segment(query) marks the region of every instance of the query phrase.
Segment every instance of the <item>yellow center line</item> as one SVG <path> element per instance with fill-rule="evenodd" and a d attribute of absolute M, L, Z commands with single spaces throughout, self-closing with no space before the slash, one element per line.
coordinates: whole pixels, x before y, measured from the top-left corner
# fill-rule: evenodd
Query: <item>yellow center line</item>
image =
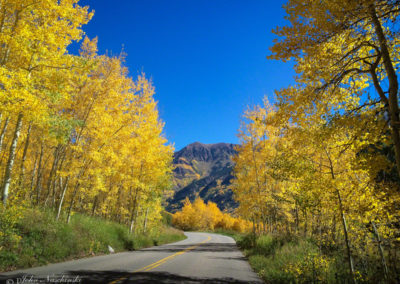
<path fill-rule="evenodd" d="M 201 242 L 196 245 L 190 247 L 171 255 L 151 264 L 141 268 L 134 271 L 133 272 L 133 273 L 142 272 L 146 272 L 151 270 L 163 264 L 168 261 L 168 260 L 180 255 L 181 255 L 199 246 L 204 243 L 209 241 L 212 238 L 209 236 L 208 235 L 207 239 Z M 125 276 L 120 278 L 119 278 L 109 283 L 110 284 L 114 284 L 127 278 L 127 276 Z"/>

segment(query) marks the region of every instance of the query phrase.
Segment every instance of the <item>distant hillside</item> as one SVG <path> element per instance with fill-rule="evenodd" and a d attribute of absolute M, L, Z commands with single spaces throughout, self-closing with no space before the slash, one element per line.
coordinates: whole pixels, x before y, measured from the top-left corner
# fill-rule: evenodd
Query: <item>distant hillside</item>
<path fill-rule="evenodd" d="M 234 201 L 230 187 L 232 176 L 233 163 L 231 158 L 236 152 L 234 148 L 235 144 L 222 143 L 214 144 L 204 144 L 196 142 L 185 147 L 181 150 L 175 153 L 173 162 L 175 166 L 174 175 L 174 196 L 168 200 L 167 211 L 174 212 L 181 208 L 184 200 L 187 196 L 192 201 L 199 195 L 204 201 L 211 201 L 216 203 L 221 210 L 225 210 L 232 211 L 237 205 Z"/>

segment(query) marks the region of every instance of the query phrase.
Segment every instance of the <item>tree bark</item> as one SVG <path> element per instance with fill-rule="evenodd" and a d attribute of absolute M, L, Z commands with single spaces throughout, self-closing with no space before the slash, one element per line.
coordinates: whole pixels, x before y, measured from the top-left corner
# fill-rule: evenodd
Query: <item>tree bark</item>
<path fill-rule="evenodd" d="M 400 177 L 400 120 L 399 116 L 398 93 L 398 89 L 399 89 L 397 76 L 393 64 L 389 51 L 386 38 L 381 24 L 377 16 L 376 10 L 374 4 L 369 5 L 369 12 L 371 16 L 373 24 L 375 28 L 375 32 L 378 38 L 380 49 L 382 54 L 383 62 L 389 84 L 388 97 L 388 106 L 390 118 L 393 143 L 394 143 L 396 164 L 397 166 L 397 171 Z"/>
<path fill-rule="evenodd" d="M 331 235 L 332 239 L 334 242 L 335 244 L 336 242 L 336 216 L 335 211 L 332 219 L 332 224 Z"/>
<path fill-rule="evenodd" d="M 129 231 L 130 234 L 132 234 L 134 225 L 134 216 L 132 213 L 131 217 Z"/>
<path fill-rule="evenodd" d="M 75 197 L 77 193 L 78 189 L 80 185 L 80 184 L 79 180 L 78 180 L 75 185 L 75 187 L 72 195 L 71 198 L 70 204 L 68 208 L 67 215 L 67 223 L 69 223 L 70 222 L 71 214 L 74 203 Z"/>
<path fill-rule="evenodd" d="M 252 223 L 252 232 L 251 243 L 252 247 L 255 247 L 256 234 L 255 219 L 256 219 L 254 215 L 253 215 L 251 219 Z"/>
<path fill-rule="evenodd" d="M 58 179 L 60 183 L 59 185 L 60 191 L 62 186 L 61 183 L 61 177 L 57 176 L 54 179 L 53 185 L 52 200 L 52 207 L 56 207 L 57 186 L 57 179 Z M 66 151 L 64 147 L 62 154 L 61 153 L 62 157 L 61 160 L 58 166 L 58 171 L 60 171 L 62 170 L 66 155 Z M 56 171 L 57 173 L 57 170 Z"/>
<path fill-rule="evenodd" d="M 138 215 L 139 217 L 139 213 L 140 205 L 138 201 L 137 206 L 137 207 L 135 215 L 133 225 L 134 223 L 133 228 L 133 232 L 136 232 L 137 221 Z"/>
<path fill-rule="evenodd" d="M 62 193 L 59 204 L 58 209 L 56 220 L 59 220 L 63 203 L 65 195 L 68 185 L 69 181 L 69 177 L 67 177 L 64 184 L 62 189 Z M 62 186 L 62 179 L 60 176 L 60 186 Z"/>
<path fill-rule="evenodd" d="M 381 258 L 382 265 L 384 274 L 384 277 L 387 281 L 388 277 L 388 267 L 387 267 L 385 258 L 384 253 L 382 246 L 382 242 L 378 231 L 374 222 L 371 222 L 374 232 L 376 238 L 378 243 L 378 246 Z"/>
<path fill-rule="evenodd" d="M 137 210 L 137 203 L 138 189 L 135 190 L 135 195 L 132 204 L 132 208 L 130 222 L 130 227 L 129 232 L 131 235 L 133 231 L 134 232 L 135 214 Z M 131 190 L 132 192 L 132 189 Z"/>
<path fill-rule="evenodd" d="M 307 208 L 304 208 L 303 212 L 304 222 L 304 233 L 303 231 L 304 237 L 307 237 L 308 227 L 308 223 Z"/>
<path fill-rule="evenodd" d="M 346 220 L 345 215 L 343 208 L 342 201 L 340 193 L 338 189 L 336 189 L 338 199 L 339 203 L 339 207 L 342 220 L 343 227 L 345 239 L 345 243 L 346 245 L 348 262 L 350 270 L 353 283 L 356 283 L 355 277 L 354 276 L 355 274 L 353 261 L 351 253 L 350 242 L 348 236 L 348 232 Z"/>
<path fill-rule="evenodd" d="M 24 162 L 25 164 L 28 149 L 30 140 L 30 137 L 32 125 L 33 124 L 29 123 L 26 139 L 24 147 L 23 154 L 21 161 L 20 170 L 20 174 L 18 184 L 19 182 L 19 187 L 20 189 L 22 185 L 23 187 L 25 174 L 25 169 Z"/>
<path fill-rule="evenodd" d="M 147 223 L 148 213 L 149 209 L 147 208 L 146 208 L 145 219 L 144 220 L 143 231 L 145 234 L 147 227 Z"/>
<path fill-rule="evenodd" d="M 39 160 L 37 171 L 37 176 L 35 189 L 36 195 L 36 202 L 37 206 L 39 204 L 41 187 L 41 180 L 43 169 L 42 162 L 44 153 L 44 149 L 43 142 L 41 144 L 41 148 Z"/>
<path fill-rule="evenodd" d="M 59 151 L 59 147 L 58 145 L 54 151 L 54 157 L 52 165 L 47 182 L 47 193 L 45 201 L 45 207 L 46 205 L 51 193 L 51 189 L 53 182 L 54 173 L 55 173 L 58 164 L 59 158 L 59 154 L 58 156 Z"/>
<path fill-rule="evenodd" d="M 91 216 L 94 216 L 95 215 L 96 207 L 97 209 L 98 199 L 98 195 L 96 195 L 94 199 L 93 206 L 92 204 L 92 209 Z"/>
<path fill-rule="evenodd" d="M 29 198 L 32 203 L 33 203 L 32 200 L 33 202 L 33 197 L 34 191 L 33 193 L 34 182 L 36 174 L 37 169 L 38 157 L 37 152 L 35 156 L 34 167 L 32 171 L 31 178 L 30 191 Z"/>
<path fill-rule="evenodd" d="M 21 130 L 23 114 L 21 112 L 18 116 L 16 125 L 12 142 L 11 143 L 8 160 L 6 167 L 3 185 L 2 186 L 2 200 L 4 207 L 6 206 L 9 192 L 9 189 L 12 177 L 12 171 L 15 159 L 15 157 L 16 149 Z"/>
<path fill-rule="evenodd" d="M 4 122 L 2 130 L 0 136 L 0 152 L 2 151 L 4 139 L 6 131 L 9 121 L 9 117 L 7 117 Z"/>
<path fill-rule="evenodd" d="M 295 202 L 295 229 L 296 235 L 298 234 L 299 230 L 299 223 L 298 204 L 297 199 Z"/>
<path fill-rule="evenodd" d="M 348 232 L 346 220 L 341 196 L 339 189 L 335 187 L 336 192 L 338 200 L 340 213 L 341 215 L 342 222 L 345 239 L 349 269 L 350 271 L 350 275 L 353 283 L 356 283 L 354 266 L 351 251 L 350 242 L 348 236 Z M 326 148 L 325 147 L 325 152 L 328 159 L 329 163 L 330 172 L 332 180 L 335 180 L 336 178 L 331 158 Z"/>

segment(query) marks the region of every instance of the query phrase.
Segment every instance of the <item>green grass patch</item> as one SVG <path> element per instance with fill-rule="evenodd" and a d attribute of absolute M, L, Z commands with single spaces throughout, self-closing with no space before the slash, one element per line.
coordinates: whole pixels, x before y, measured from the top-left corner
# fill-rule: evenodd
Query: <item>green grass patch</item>
<path fill-rule="evenodd" d="M 310 240 L 297 238 L 286 236 L 280 236 L 266 235 L 256 236 L 252 234 L 239 234 L 234 232 L 218 231 L 219 233 L 233 237 L 248 259 L 252 267 L 266 283 L 335 283 L 335 263 L 334 259 L 322 254 L 317 246 Z"/>
<path fill-rule="evenodd" d="M 124 225 L 99 218 L 76 214 L 72 218 L 69 224 L 60 221 L 56 221 L 53 212 L 40 210 L 36 208 L 28 208 L 21 212 L 0 210 L 0 271 L 5 271 L 36 266 L 76 258 L 108 253 L 108 244 L 117 252 L 136 249 L 178 241 L 186 238 L 182 231 L 163 225 L 147 234 L 129 234 L 128 227 Z"/>

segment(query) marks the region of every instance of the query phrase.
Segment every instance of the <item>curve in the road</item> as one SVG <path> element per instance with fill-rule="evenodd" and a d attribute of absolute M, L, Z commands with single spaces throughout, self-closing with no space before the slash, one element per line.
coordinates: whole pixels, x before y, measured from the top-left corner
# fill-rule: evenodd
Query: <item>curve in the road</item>
<path fill-rule="evenodd" d="M 10 279 L 17 283 L 22 283 L 22 279 L 39 279 L 48 283 L 53 283 L 57 280 L 69 280 L 78 279 L 80 283 L 174 283 L 262 283 L 261 279 L 254 273 L 244 256 L 238 249 L 235 242 L 232 238 L 217 234 L 193 232 L 186 232 L 187 239 L 175 243 L 129 252 L 125 252 L 87 258 L 23 270 L 5 273 L 0 276 L 0 284 Z"/>

